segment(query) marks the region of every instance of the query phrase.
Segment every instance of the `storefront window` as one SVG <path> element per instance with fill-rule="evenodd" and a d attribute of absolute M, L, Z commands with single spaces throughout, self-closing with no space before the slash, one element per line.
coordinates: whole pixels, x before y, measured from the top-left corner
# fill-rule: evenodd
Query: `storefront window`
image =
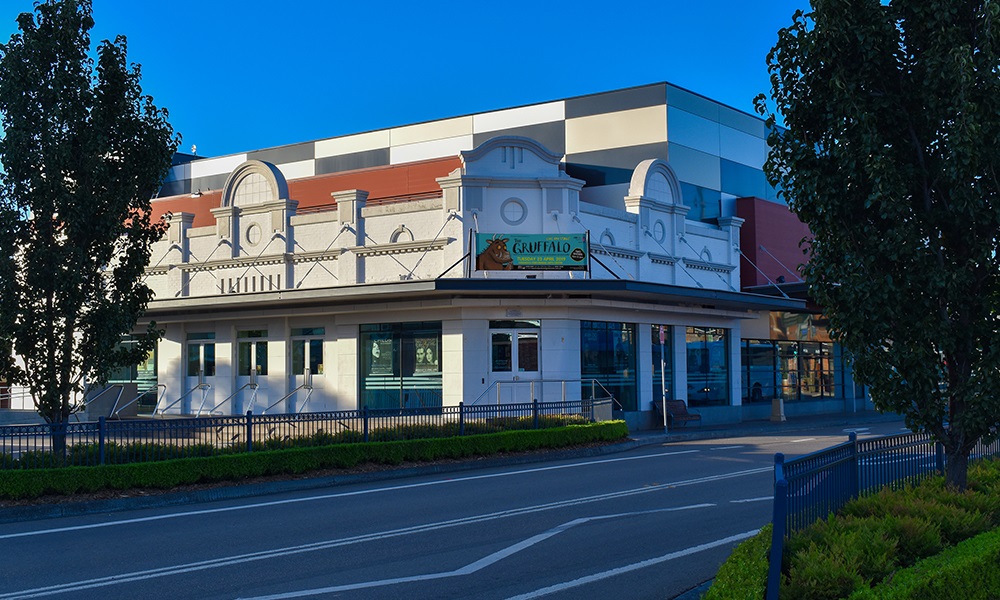
<path fill-rule="evenodd" d="M 670 325 L 652 325 L 651 332 L 652 356 L 652 385 L 654 401 L 670 400 L 674 399 L 673 388 L 672 354 L 671 350 L 672 330 Z"/>
<path fill-rule="evenodd" d="M 372 409 L 397 408 L 442 407 L 441 346 L 441 322 L 415 322 L 390 324 L 365 324 L 360 327 L 359 345 L 360 369 L 360 406 Z"/>
<path fill-rule="evenodd" d="M 776 393 L 777 355 L 774 342 L 767 340 L 744 340 L 741 351 L 743 371 L 742 384 L 743 403 L 770 402 L 774 399 Z"/>
<path fill-rule="evenodd" d="M 742 350 L 743 402 L 768 402 L 776 396 L 788 401 L 842 397 L 842 386 L 837 381 L 833 356 L 835 344 L 828 342 L 813 342 L 758 340 L 744 340 Z"/>
<path fill-rule="evenodd" d="M 638 411 L 637 403 L 635 333 L 636 329 L 635 324 L 588 321 L 581 321 L 581 375 L 584 380 L 595 379 L 614 396 L 617 402 L 616 409 L 627 411 Z M 589 381 L 584 381 L 583 386 L 589 390 Z"/>
<path fill-rule="evenodd" d="M 687 359 L 688 401 L 691 406 L 724 405 L 728 403 L 729 371 L 727 340 L 728 330 L 719 328 L 688 327 L 686 331 Z"/>

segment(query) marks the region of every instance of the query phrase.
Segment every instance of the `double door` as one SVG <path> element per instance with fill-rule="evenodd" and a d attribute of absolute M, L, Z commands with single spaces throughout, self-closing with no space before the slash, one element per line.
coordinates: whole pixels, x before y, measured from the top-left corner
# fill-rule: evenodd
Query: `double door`
<path fill-rule="evenodd" d="M 500 403 L 532 402 L 533 397 L 537 399 L 540 392 L 535 382 L 540 379 L 539 329 L 490 329 L 491 349 L 491 380 L 497 391 L 497 398 Z"/>

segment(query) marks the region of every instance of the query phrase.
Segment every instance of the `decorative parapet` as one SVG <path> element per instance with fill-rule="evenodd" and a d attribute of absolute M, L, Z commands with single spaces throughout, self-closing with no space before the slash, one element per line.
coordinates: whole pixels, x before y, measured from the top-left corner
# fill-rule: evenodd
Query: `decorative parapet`
<path fill-rule="evenodd" d="M 690 258 L 683 258 L 684 265 L 692 269 L 728 274 L 732 272 L 736 269 L 735 265 L 703 261 Z"/>
<path fill-rule="evenodd" d="M 393 254 L 400 254 L 420 252 L 431 250 L 438 250 L 442 249 L 450 243 L 456 241 L 452 238 L 436 238 L 438 239 L 409 241 L 381 244 L 377 246 L 363 246 L 347 249 L 359 256 L 381 256 Z"/>

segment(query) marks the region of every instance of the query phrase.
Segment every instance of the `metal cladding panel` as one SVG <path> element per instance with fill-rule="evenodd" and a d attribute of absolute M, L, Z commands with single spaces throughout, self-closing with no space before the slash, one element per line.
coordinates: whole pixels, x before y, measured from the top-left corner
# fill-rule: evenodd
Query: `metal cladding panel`
<path fill-rule="evenodd" d="M 254 151 L 247 154 L 247 160 L 258 160 L 275 164 L 299 162 L 305 160 L 312 160 L 315 156 L 315 146 L 314 142 L 304 143 L 262 150 Z"/>
<path fill-rule="evenodd" d="M 594 115 L 666 104 L 667 93 L 665 84 L 650 85 L 603 93 L 573 98 L 565 100 L 565 118 L 569 119 Z"/>

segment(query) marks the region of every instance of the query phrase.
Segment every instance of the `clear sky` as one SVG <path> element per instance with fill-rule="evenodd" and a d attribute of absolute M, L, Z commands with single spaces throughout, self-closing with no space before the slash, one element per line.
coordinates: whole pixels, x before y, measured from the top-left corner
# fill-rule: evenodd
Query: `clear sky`
<path fill-rule="evenodd" d="M 142 64 L 143 90 L 169 111 L 172 126 L 182 134 L 182 152 L 196 145 L 199 156 L 216 156 L 658 82 L 666 81 L 751 113 L 753 96 L 769 90 L 765 59 L 779 29 L 789 24 L 796 8 L 808 8 L 808 0 L 661 0 L 548 2 L 544 0 L 452 1 L 230 0 L 94 0 L 93 43 L 122 33 L 128 38 L 129 60 Z M 16 29 L 16 15 L 33 9 L 33 0 L 0 0 L 0 36 L 5 42 Z"/>

